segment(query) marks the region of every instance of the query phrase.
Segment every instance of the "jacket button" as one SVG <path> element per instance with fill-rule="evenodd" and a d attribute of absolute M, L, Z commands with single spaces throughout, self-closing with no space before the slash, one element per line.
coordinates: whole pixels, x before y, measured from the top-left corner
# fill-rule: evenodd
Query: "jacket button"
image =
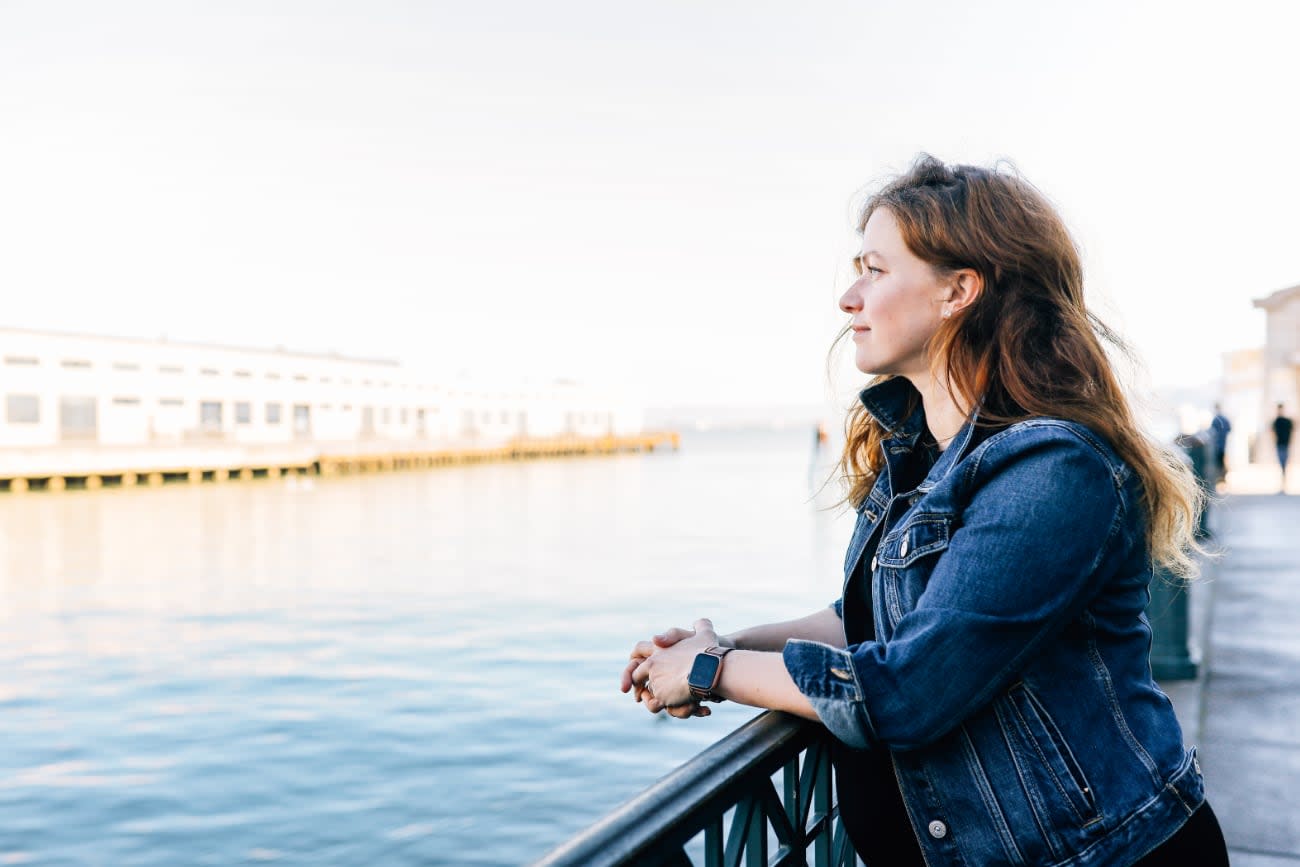
<path fill-rule="evenodd" d="M 877 567 L 878 562 L 878 558 L 874 555 L 871 564 L 871 571 L 875 571 Z"/>
<path fill-rule="evenodd" d="M 906 536 L 903 540 L 900 550 L 900 557 L 906 557 L 908 552 L 910 548 L 910 541 Z"/>
<path fill-rule="evenodd" d="M 942 821 L 934 820 L 929 823 L 928 828 L 929 834 L 935 839 L 941 839 L 945 837 L 948 829 Z"/>
<path fill-rule="evenodd" d="M 846 670 L 832 667 L 828 670 L 833 676 L 841 680 L 850 681 L 852 680 L 852 674 Z"/>

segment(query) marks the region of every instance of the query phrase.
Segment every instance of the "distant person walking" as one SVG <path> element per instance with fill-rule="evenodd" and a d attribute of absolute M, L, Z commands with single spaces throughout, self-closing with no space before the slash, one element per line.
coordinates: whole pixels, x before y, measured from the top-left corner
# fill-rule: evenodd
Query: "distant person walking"
<path fill-rule="evenodd" d="M 1224 481 L 1226 477 L 1226 464 L 1225 460 L 1227 439 L 1232 427 L 1228 418 L 1224 415 L 1220 403 L 1214 406 L 1215 414 L 1211 424 L 1211 429 L 1215 463 L 1216 480 L 1220 482 Z"/>
<path fill-rule="evenodd" d="M 1277 415 L 1272 424 L 1272 428 L 1275 439 L 1277 454 L 1281 471 L 1281 493 L 1285 493 L 1286 489 L 1285 477 L 1290 445 L 1294 428 L 1293 420 L 1284 414 L 1284 403 L 1277 403 Z"/>

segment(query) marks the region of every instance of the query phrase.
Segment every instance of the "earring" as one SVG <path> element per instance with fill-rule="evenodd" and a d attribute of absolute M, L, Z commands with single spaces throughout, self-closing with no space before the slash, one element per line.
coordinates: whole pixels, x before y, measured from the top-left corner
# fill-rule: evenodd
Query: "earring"
<path fill-rule="evenodd" d="M 942 318 L 946 319 L 950 318 L 952 310 L 946 307 L 942 311 Z"/>

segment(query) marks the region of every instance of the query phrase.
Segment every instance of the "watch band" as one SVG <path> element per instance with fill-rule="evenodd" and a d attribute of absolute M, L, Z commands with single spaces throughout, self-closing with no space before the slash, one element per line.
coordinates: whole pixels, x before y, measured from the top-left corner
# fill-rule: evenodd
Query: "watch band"
<path fill-rule="evenodd" d="M 718 658 L 718 666 L 715 672 L 713 680 L 707 687 L 691 684 L 690 689 L 693 697 L 698 701 L 720 702 L 725 700 L 713 693 L 721 677 L 722 671 L 722 662 L 725 656 L 736 648 L 732 647 L 710 646 L 701 653 Z"/>

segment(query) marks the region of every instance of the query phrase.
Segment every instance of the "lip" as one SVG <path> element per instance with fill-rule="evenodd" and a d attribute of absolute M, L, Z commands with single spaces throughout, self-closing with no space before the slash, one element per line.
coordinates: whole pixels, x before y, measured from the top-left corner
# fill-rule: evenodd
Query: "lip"
<path fill-rule="evenodd" d="M 872 330 L 866 326 L 855 326 L 850 327 L 853 333 L 853 338 L 856 339 Z"/>

